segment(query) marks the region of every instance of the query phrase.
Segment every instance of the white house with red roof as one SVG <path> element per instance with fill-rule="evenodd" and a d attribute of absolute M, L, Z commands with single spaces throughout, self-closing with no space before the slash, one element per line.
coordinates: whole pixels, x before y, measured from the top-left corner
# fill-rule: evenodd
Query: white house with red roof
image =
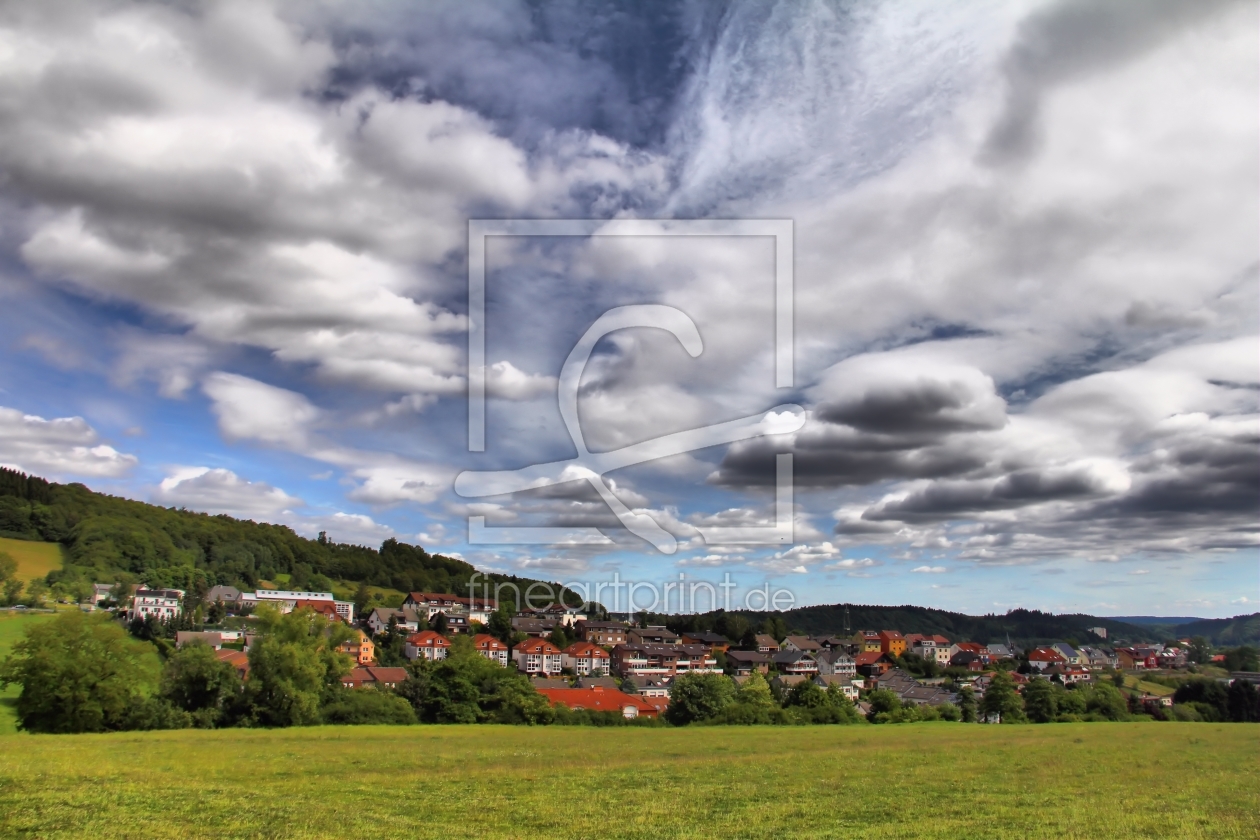
<path fill-rule="evenodd" d="M 562 667 L 571 669 L 577 676 L 607 675 L 611 668 L 611 656 L 603 648 L 589 642 L 578 641 L 567 647 L 562 653 Z"/>
<path fill-rule="evenodd" d="M 536 638 L 529 638 L 515 645 L 511 655 L 520 671 L 527 674 L 559 674 L 562 670 L 563 655 L 561 650 L 546 639 Z"/>
<path fill-rule="evenodd" d="M 480 655 L 506 668 L 508 658 L 508 647 L 500 639 L 488 634 L 476 634 L 473 639 L 474 647 Z"/>
<path fill-rule="evenodd" d="M 408 658 L 413 660 L 421 658 L 431 661 L 446 659 L 451 643 L 447 638 L 432 630 L 425 630 L 412 634 L 407 637 L 404 648 L 404 655 Z"/>
<path fill-rule="evenodd" d="M 1064 665 L 1068 664 L 1066 658 L 1058 651 L 1051 647 L 1038 647 L 1029 652 L 1028 658 L 1030 666 L 1039 671 L 1043 671 L 1052 666 L 1057 665 Z"/>

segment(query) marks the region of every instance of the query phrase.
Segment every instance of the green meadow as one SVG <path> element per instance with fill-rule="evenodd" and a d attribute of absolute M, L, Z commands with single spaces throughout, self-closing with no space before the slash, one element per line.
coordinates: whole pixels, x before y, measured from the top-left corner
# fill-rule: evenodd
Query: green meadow
<path fill-rule="evenodd" d="M 64 560 L 61 546 L 56 543 L 31 541 L 0 537 L 0 551 L 8 554 L 16 560 L 18 565 L 16 577 L 25 582 L 46 576 L 49 572 L 61 568 Z"/>
<path fill-rule="evenodd" d="M 549 727 L 439 726 L 192 731 L 65 736 L 0 736 L 0 836 L 45 838 L 99 836 L 147 838 L 329 837 L 494 838 L 1020 838 L 1256 838 L 1260 831 L 1260 726 L 1155 723 L 994 726 L 934 723 L 872 727 L 613 729 Z"/>

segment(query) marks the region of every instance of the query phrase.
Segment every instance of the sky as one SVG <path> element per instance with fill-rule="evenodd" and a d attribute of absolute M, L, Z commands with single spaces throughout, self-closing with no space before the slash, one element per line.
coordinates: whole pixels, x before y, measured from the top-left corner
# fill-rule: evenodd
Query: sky
<path fill-rule="evenodd" d="M 1232 615 L 1256 612 L 1260 589 L 1260 18 L 1255 2 L 1145 0 L 1004 2 L 443 2 L 39 2 L 0 5 L 0 464 L 142 501 L 286 524 L 302 534 L 373 546 L 390 536 L 494 570 L 565 582 L 734 582 L 734 607 L 756 590 L 789 593 L 779 604 L 917 604 L 980 614 L 1022 607 L 1106 615 Z M 455 476 L 576 458 L 558 387 L 566 357 L 604 312 L 641 304 L 671 307 L 689 327 L 629 326 L 599 338 L 575 383 L 582 444 L 596 454 L 633 446 L 660 455 L 662 436 L 753 417 L 759 435 L 594 473 L 581 464 L 512 494 L 460 496 Z M 597 235 L 487 237 L 484 315 L 469 306 L 469 220 L 591 219 Z M 773 525 L 777 455 L 788 453 L 794 470 L 790 542 L 758 545 L 705 540 L 702 528 Z M 469 331 L 485 340 L 485 451 L 469 451 Z M 791 241 L 758 234 L 667 235 L 679 220 L 790 220 Z M 776 378 L 776 286 L 785 258 L 792 269 L 791 384 Z M 470 516 L 492 529 L 547 526 L 561 534 L 557 545 L 470 542 Z M 624 526 L 630 520 L 668 534 L 669 553 Z"/>

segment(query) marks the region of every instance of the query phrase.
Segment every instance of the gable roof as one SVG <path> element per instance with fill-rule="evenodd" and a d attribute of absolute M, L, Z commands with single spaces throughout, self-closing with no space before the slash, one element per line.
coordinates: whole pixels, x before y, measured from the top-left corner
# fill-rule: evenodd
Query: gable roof
<path fill-rule="evenodd" d="M 543 655 L 558 655 L 561 653 L 560 649 L 550 642 L 545 639 L 539 638 L 530 638 L 519 643 L 515 646 L 515 650 L 524 654 Z"/>
<path fill-rule="evenodd" d="M 709 632 L 688 632 L 682 634 L 683 637 L 692 639 L 699 643 L 710 644 L 729 644 L 730 640 L 720 634 Z"/>
<path fill-rule="evenodd" d="M 347 676 L 343 678 L 343 682 L 395 684 L 401 683 L 407 680 L 409 675 L 405 668 L 399 667 L 377 666 L 361 666 L 353 669 Z"/>
<path fill-rule="evenodd" d="M 821 649 L 821 645 L 816 641 L 805 636 L 792 636 L 790 635 L 785 638 L 785 644 L 789 642 L 798 649 L 804 651 L 815 651 Z"/>
<path fill-rule="evenodd" d="M 752 664 L 767 664 L 771 661 L 768 655 L 756 651 L 728 651 L 726 654 L 728 661 L 742 662 Z"/>
<path fill-rule="evenodd" d="M 406 641 L 416 647 L 446 648 L 450 647 L 450 641 L 440 634 L 435 631 L 429 630 L 422 630 L 408 636 Z"/>
<path fill-rule="evenodd" d="M 627 707 L 634 707 L 638 714 L 653 716 L 660 713 L 666 704 L 650 702 L 650 699 L 624 693 L 619 691 L 596 687 L 592 688 L 538 688 L 537 692 L 545 697 L 551 705 L 561 704 L 573 709 L 585 709 L 593 711 L 621 713 Z"/>
<path fill-rule="evenodd" d="M 473 639 L 474 646 L 477 650 L 481 651 L 485 650 L 490 651 L 507 651 L 507 646 L 499 639 L 489 634 L 476 634 Z"/>
<path fill-rule="evenodd" d="M 887 655 L 880 651 L 864 652 L 855 657 L 855 666 L 860 667 L 877 663 L 881 660 L 889 661 Z"/>
<path fill-rule="evenodd" d="M 602 648 L 590 642 L 579 641 L 573 643 L 564 649 L 563 653 L 573 657 L 603 659 L 609 659 L 610 655 Z"/>

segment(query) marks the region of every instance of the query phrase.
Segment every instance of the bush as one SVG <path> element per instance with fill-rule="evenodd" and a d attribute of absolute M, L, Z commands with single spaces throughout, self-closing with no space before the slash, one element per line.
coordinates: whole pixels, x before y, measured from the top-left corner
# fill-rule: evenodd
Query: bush
<path fill-rule="evenodd" d="M 671 691 L 671 700 L 666 712 L 666 719 L 676 726 L 714 718 L 735 701 L 735 683 L 727 676 L 720 674 L 708 674 L 690 673 L 679 676 L 674 680 Z"/>
<path fill-rule="evenodd" d="M 390 692 L 373 688 L 343 689 L 333 694 L 322 710 L 323 722 L 327 724 L 356 725 L 386 724 L 391 725 L 411 725 L 417 722 L 412 706 L 404 698 Z"/>

